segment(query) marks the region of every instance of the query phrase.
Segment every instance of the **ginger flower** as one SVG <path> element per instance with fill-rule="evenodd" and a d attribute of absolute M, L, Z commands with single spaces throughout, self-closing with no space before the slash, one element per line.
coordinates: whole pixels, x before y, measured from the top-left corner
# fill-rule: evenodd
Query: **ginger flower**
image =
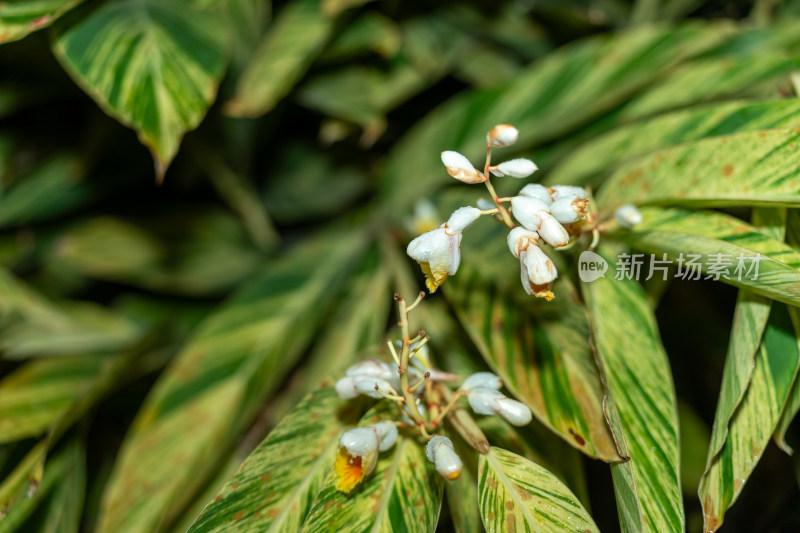
<path fill-rule="evenodd" d="M 391 422 L 380 422 L 375 424 L 350 430 L 344 433 L 340 439 L 338 452 L 334 465 L 334 470 L 337 477 L 336 489 L 349 494 L 369 474 L 373 471 L 377 463 L 379 451 L 386 451 L 394 445 L 398 435 L 396 426 Z"/>
<path fill-rule="evenodd" d="M 509 248 L 513 255 L 520 260 L 520 274 L 523 287 L 527 293 L 550 301 L 554 299 L 551 287 L 558 274 L 555 266 L 538 245 L 539 234 L 521 227 L 517 227 L 510 231 L 507 240 Z"/>
<path fill-rule="evenodd" d="M 460 245 L 463 231 L 476 220 L 481 214 L 480 210 L 474 207 L 462 207 L 453 212 L 448 221 L 438 228 L 425 233 L 412 240 L 407 249 L 408 255 L 419 263 L 426 278 L 426 286 L 432 294 L 444 283 L 447 277 L 456 273 L 460 262 Z"/>
<path fill-rule="evenodd" d="M 513 215 L 522 226 L 531 231 L 538 233 L 542 240 L 554 247 L 559 247 L 567 245 L 569 241 L 569 234 L 559 221 L 550 213 L 550 206 L 532 197 L 524 196 L 516 196 L 511 201 Z"/>

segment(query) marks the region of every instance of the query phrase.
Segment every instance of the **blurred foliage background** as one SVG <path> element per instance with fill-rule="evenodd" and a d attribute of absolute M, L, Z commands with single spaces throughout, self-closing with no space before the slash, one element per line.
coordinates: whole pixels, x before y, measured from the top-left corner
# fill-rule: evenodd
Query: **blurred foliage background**
<path fill-rule="evenodd" d="M 800 1 L 722 2 L 640 0 L 415 2 L 346 0 L 108 0 L 0 1 L 0 396 L 0 531 L 184 531 L 249 453 L 302 397 L 382 342 L 392 318 L 390 296 L 396 289 L 416 293 L 421 276 L 402 251 L 412 234 L 414 207 L 420 199 L 432 199 L 444 221 L 448 207 L 476 200 L 441 170 L 437 153 L 447 148 L 480 155 L 481 134 L 500 121 L 514 123 L 522 133 L 516 152 L 535 159 L 543 181 L 599 185 L 632 156 L 737 131 L 800 127 L 798 63 L 800 59 Z M 644 287 L 652 300 L 677 391 L 681 433 L 681 482 L 689 531 L 701 531 L 704 516 L 696 493 L 708 449 L 738 289 L 714 281 L 676 281 Z M 725 531 L 800 531 L 800 463 L 771 443 L 726 519 Z M 536 420 L 527 437 L 508 437 L 508 446 L 548 466 L 575 490 L 603 532 L 620 529 L 608 465 L 575 451 Z M 428 300 L 433 350 L 443 367 L 459 371 L 486 368 L 457 314 L 455 293 Z M 512 257 L 487 258 L 466 236 L 462 278 L 472 274 L 504 293 L 520 292 Z M 445 505 L 438 528 L 451 531 L 454 521 Z M 750 221 L 746 202 L 725 212 Z M 799 445 L 797 424 L 788 427 L 786 442 Z"/>

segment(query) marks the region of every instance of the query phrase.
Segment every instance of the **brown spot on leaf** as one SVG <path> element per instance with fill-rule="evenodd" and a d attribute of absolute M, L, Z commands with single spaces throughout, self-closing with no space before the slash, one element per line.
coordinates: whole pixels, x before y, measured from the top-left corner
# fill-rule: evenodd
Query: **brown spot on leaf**
<path fill-rule="evenodd" d="M 245 515 L 245 511 L 243 510 L 239 510 L 241 511 L 237 511 L 233 516 L 233 520 L 236 521 L 241 520 Z"/>
<path fill-rule="evenodd" d="M 578 445 L 583 446 L 586 444 L 586 440 L 572 428 L 569 428 L 568 431 Z"/>
<path fill-rule="evenodd" d="M 506 516 L 506 524 L 505 533 L 515 533 L 516 531 L 516 522 L 514 514 L 510 514 Z"/>
<path fill-rule="evenodd" d="M 487 484 L 490 488 L 495 489 L 497 488 L 498 484 L 497 480 L 493 478 L 487 478 Z"/>
<path fill-rule="evenodd" d="M 222 494 L 217 494 L 214 499 L 215 502 L 217 502 L 221 500 L 222 498 Z"/>
<path fill-rule="evenodd" d="M 495 513 L 492 511 L 490 511 L 487 516 L 488 520 L 490 521 L 494 521 L 495 517 Z"/>
<path fill-rule="evenodd" d="M 514 507 L 514 505 L 513 501 L 510 500 L 505 502 L 505 508 L 509 511 L 513 511 Z"/>
<path fill-rule="evenodd" d="M 516 486 L 516 490 L 522 500 L 525 501 L 532 499 L 532 495 L 524 489 L 522 487 Z"/>
<path fill-rule="evenodd" d="M 260 476 L 260 478 L 259 478 L 261 482 L 266 482 L 270 480 L 271 476 L 272 475 L 268 472 Z"/>
<path fill-rule="evenodd" d="M 239 487 L 240 483 L 237 481 L 232 484 L 232 489 L 235 490 Z"/>
<path fill-rule="evenodd" d="M 733 171 L 734 170 L 732 164 L 728 164 L 723 167 L 722 172 L 722 173 L 724 177 L 728 177 L 732 175 Z"/>

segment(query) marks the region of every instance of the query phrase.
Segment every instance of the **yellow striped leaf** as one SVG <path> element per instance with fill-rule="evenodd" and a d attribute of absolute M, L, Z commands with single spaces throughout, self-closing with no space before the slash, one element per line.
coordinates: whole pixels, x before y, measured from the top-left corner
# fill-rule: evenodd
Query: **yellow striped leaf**
<path fill-rule="evenodd" d="M 249 531 L 278 532 L 296 532 L 302 525 L 316 495 L 333 464 L 341 431 L 357 423 L 358 415 L 353 408 L 357 403 L 341 401 L 331 387 L 312 392 L 282 421 L 243 463 L 236 474 L 226 483 L 189 529 L 189 533 L 210 532 L 245 532 Z"/>
<path fill-rule="evenodd" d="M 538 316 L 530 311 L 530 307 L 517 303 L 492 286 L 483 284 L 476 271 L 463 268 L 451 282 L 446 294 L 453 303 L 459 319 L 488 364 L 502 379 L 506 387 L 519 399 L 525 402 L 539 420 L 573 446 L 590 456 L 611 462 L 621 459 L 603 413 L 603 390 L 587 340 L 589 331 L 585 310 L 574 302 L 568 295 L 573 290 L 566 281 L 560 281 L 554 290 L 563 296 L 549 305 L 548 316 Z"/>
<path fill-rule="evenodd" d="M 728 432 L 728 424 L 746 391 L 754 369 L 754 363 L 770 313 L 772 300 L 752 293 L 746 290 L 740 290 L 737 299 L 720 390 L 704 474 L 707 472 L 722 447 Z M 762 232 L 771 237 L 782 240 L 786 221 L 785 210 L 760 208 L 753 212 L 753 222 Z"/>
<path fill-rule="evenodd" d="M 33 32 L 51 25 L 56 19 L 82 2 L 84 0 L 5 0 L 0 6 L 0 44 L 18 40 Z"/>
<path fill-rule="evenodd" d="M 609 417 L 623 452 L 630 457 L 629 461 L 611 466 L 622 532 L 662 531 L 684 531 L 684 514 L 679 479 L 679 464 L 678 427 L 676 399 L 668 360 L 660 339 L 655 317 L 643 289 L 636 281 L 615 279 L 612 275 L 587 283 L 581 283 L 587 304 L 597 357 L 607 386 Z M 614 269 L 614 261 L 609 261 L 610 271 Z"/>
<path fill-rule="evenodd" d="M 729 424 L 728 435 L 724 445 L 701 481 L 699 495 L 704 514 L 704 529 L 709 532 L 716 531 L 723 522 L 725 514 L 737 498 L 750 474 L 757 463 L 776 428 L 800 364 L 800 315 L 796 309 L 775 302 L 772 307 L 767 328 L 757 355 L 750 385 Z"/>
<path fill-rule="evenodd" d="M 785 434 L 800 408 L 800 379 L 796 378 L 783 411 L 774 436 L 777 444 L 786 452 L 791 454 L 792 450 L 785 440 Z M 789 245 L 796 249 L 800 249 L 800 211 L 796 210 L 789 210 L 786 221 L 786 240 Z"/>
<path fill-rule="evenodd" d="M 286 5 L 278 15 L 239 80 L 233 98 L 225 104 L 225 110 L 228 115 L 238 117 L 256 117 L 271 111 L 302 76 L 328 39 L 333 28 L 334 19 L 323 13 L 319 0 L 296 0 Z"/>
<path fill-rule="evenodd" d="M 614 238 L 624 241 L 638 250 L 657 254 L 659 260 L 665 252 L 668 259 L 676 263 L 683 253 L 684 271 L 688 273 L 687 267 L 690 254 L 698 256 L 695 262 L 707 274 L 718 277 L 720 281 L 748 289 L 757 294 L 795 306 L 800 304 L 800 252 L 776 239 L 770 237 L 759 231 L 751 225 L 731 216 L 715 212 L 653 207 L 641 209 L 643 222 L 630 231 L 621 231 L 614 234 Z M 760 253 L 760 260 L 753 259 Z M 758 267 L 757 277 L 755 269 L 756 263 Z"/>
<path fill-rule="evenodd" d="M 0 444 L 41 435 L 68 410 L 88 387 L 103 367 L 104 361 L 111 358 L 104 355 L 99 356 L 81 356 L 41 359 L 27 363 L 0 381 Z"/>
<path fill-rule="evenodd" d="M 649 66 L 656 64 L 667 69 L 724 39 L 727 32 L 718 27 L 691 24 L 672 28 L 651 27 L 624 32 L 609 38 L 591 38 L 567 46 L 532 65 L 502 91 L 494 89 L 469 93 L 452 99 L 430 114 L 409 132 L 394 148 L 388 162 L 383 182 L 385 199 L 399 212 L 408 212 L 422 190 L 429 191 L 450 182 L 438 159 L 429 155 L 438 150 L 456 150 L 478 162 L 484 157 L 486 132 L 498 123 L 513 123 L 521 132 L 520 139 L 513 150 L 520 151 L 551 140 L 571 131 L 624 101 L 654 79 L 658 72 Z"/>
<path fill-rule="evenodd" d="M 740 132 L 794 127 L 800 125 L 800 101 L 793 99 L 753 103 L 741 101 L 719 103 L 666 114 L 648 120 L 626 124 L 604 134 L 595 137 L 573 150 L 548 173 L 546 181 L 552 184 L 572 183 L 577 184 L 593 182 L 592 177 L 608 173 L 623 163 L 659 150 L 680 144 Z"/>
<path fill-rule="evenodd" d="M 265 397 L 278 386 L 312 336 L 316 325 L 337 292 L 331 289 L 338 286 L 352 261 L 357 261 L 364 244 L 362 233 L 347 233 L 335 228 L 328 233 L 308 238 L 302 246 L 265 266 L 264 272 L 246 286 L 222 309 L 207 318 L 173 363 L 161 376 L 137 417 L 124 443 L 104 497 L 98 531 L 120 533 L 144 532 L 153 533 L 176 516 L 203 482 L 213 464 L 258 411 Z"/>
<path fill-rule="evenodd" d="M 489 454 L 479 456 L 479 507 L 486 531 L 490 533 L 525 531 L 540 533 L 549 532 L 557 533 L 569 531 L 581 533 L 598 531 L 595 523 L 572 492 L 557 477 L 532 461 L 501 448 L 492 447 Z"/>
<path fill-rule="evenodd" d="M 800 139 L 800 129 L 779 129 L 747 132 L 703 140 L 664 150 L 621 167 L 604 183 L 597 196 L 599 209 L 609 211 L 622 204 L 665 204 L 703 206 L 747 205 L 773 205 L 800 206 L 800 164 L 797 159 L 797 146 Z"/>
<path fill-rule="evenodd" d="M 227 40 L 226 25 L 220 23 L 220 16 L 216 9 L 202 9 L 190 0 L 119 0 L 103 4 L 90 15 L 67 29 L 54 40 L 53 49 L 61 64 L 79 85 L 92 97 L 105 112 L 136 131 L 140 139 L 151 151 L 156 162 L 157 174 L 160 179 L 176 154 L 183 134 L 198 125 L 216 96 L 217 86 L 227 64 Z"/>

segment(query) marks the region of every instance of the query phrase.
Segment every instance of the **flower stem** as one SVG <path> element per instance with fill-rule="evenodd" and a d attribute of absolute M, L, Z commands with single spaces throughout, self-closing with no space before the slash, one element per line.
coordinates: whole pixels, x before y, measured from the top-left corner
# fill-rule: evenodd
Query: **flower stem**
<path fill-rule="evenodd" d="M 490 173 L 489 169 L 491 162 L 491 146 L 487 143 L 486 160 L 484 167 L 484 175 L 486 179 L 484 183 L 497 207 L 501 216 L 503 222 L 507 227 L 511 229 L 515 227 L 515 225 L 512 221 L 508 212 L 502 203 L 490 181 Z"/>
<path fill-rule="evenodd" d="M 398 303 L 398 308 L 401 319 L 399 323 L 402 334 L 402 348 L 399 367 L 400 386 L 408 412 L 419 427 L 423 430 L 426 422 L 422 416 L 418 409 L 412 392 L 409 392 L 408 370 L 411 340 L 409 332 L 408 310 L 404 299 L 399 294 L 395 294 L 395 299 Z"/>

